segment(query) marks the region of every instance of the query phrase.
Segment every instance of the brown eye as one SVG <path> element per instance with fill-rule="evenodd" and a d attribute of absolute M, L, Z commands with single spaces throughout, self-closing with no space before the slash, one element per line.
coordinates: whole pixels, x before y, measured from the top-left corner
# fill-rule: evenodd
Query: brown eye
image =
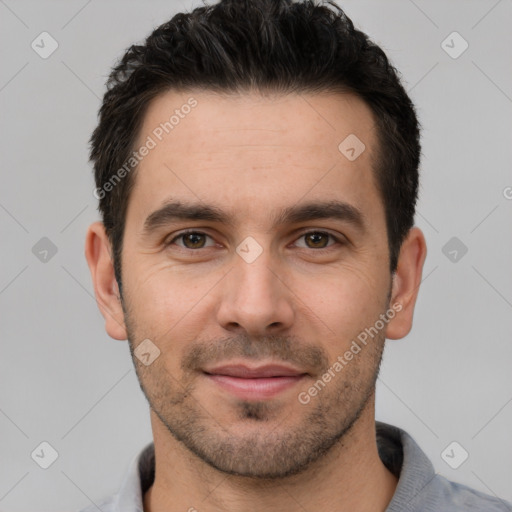
<path fill-rule="evenodd" d="M 195 249 L 196 248 L 200 248 L 204 246 L 204 238 L 203 234 L 197 233 L 189 233 L 182 235 L 182 239 L 186 247 L 189 248 Z"/>
<path fill-rule="evenodd" d="M 325 248 L 328 241 L 329 235 L 325 233 L 315 232 L 305 235 L 305 240 L 306 238 L 307 243 L 310 243 L 312 248 Z"/>
<path fill-rule="evenodd" d="M 177 240 L 181 240 L 183 244 L 176 244 L 181 248 L 194 250 L 195 249 L 201 249 L 207 247 L 205 244 L 206 239 L 211 237 L 205 233 L 194 231 L 189 231 L 187 232 L 183 232 L 172 239 L 167 245 L 173 245 Z"/>
<path fill-rule="evenodd" d="M 314 249 L 324 249 L 328 248 L 334 244 L 329 244 L 329 238 L 336 242 L 340 241 L 330 233 L 319 231 L 311 231 L 301 235 L 300 239 L 305 239 L 305 248 Z"/>

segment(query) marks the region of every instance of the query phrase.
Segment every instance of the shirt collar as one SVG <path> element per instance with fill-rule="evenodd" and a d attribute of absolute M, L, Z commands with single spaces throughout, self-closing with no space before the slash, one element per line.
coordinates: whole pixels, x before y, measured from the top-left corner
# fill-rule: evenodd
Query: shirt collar
<path fill-rule="evenodd" d="M 421 493 L 436 475 L 434 468 L 430 460 L 410 435 L 405 431 L 389 424 L 376 421 L 377 443 L 380 458 L 389 470 L 399 478 L 397 487 L 391 501 L 388 505 L 386 512 L 404 511 L 411 508 L 406 506 Z"/>
<path fill-rule="evenodd" d="M 154 443 L 152 442 L 143 447 L 145 448 L 135 456 L 130 463 L 128 470 L 123 479 L 121 486 L 114 502 L 113 512 L 143 512 L 143 496 L 152 484 L 154 480 L 155 466 Z"/>

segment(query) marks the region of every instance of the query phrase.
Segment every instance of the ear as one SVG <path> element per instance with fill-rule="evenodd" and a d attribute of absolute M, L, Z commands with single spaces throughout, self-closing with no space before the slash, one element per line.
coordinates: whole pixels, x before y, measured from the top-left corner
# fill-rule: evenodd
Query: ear
<path fill-rule="evenodd" d="M 95 222 L 89 226 L 86 237 L 85 248 L 85 254 L 93 281 L 96 299 L 99 308 L 105 320 L 105 328 L 110 337 L 119 340 L 123 340 L 127 339 L 127 334 L 124 319 L 124 315 L 121 303 L 118 285 L 115 276 L 110 242 L 106 234 L 103 223 L 99 222 Z"/>
<path fill-rule="evenodd" d="M 396 271 L 393 277 L 390 307 L 396 304 L 401 304 L 401 308 L 393 318 L 388 322 L 386 330 L 386 338 L 393 339 L 399 339 L 405 337 L 410 331 L 412 327 L 414 309 L 421 281 L 423 267 L 427 252 L 425 239 L 421 230 L 414 226 L 409 232 L 401 247 Z"/>

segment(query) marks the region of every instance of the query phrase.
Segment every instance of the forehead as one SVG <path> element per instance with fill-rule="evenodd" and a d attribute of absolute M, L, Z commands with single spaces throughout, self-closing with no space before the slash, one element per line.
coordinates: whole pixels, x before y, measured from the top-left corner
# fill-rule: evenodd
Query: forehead
<path fill-rule="evenodd" d="M 218 205 L 228 212 L 236 211 L 254 221 L 278 206 L 285 207 L 302 199 L 338 199 L 361 205 L 371 196 L 379 200 L 374 182 L 373 163 L 377 153 L 374 117 L 369 107 L 355 95 L 338 93 L 273 95 L 266 96 L 256 93 L 222 95 L 201 91 L 170 91 L 162 94 L 151 102 L 144 117 L 135 150 L 145 145 L 152 147 L 138 164 L 129 210 L 135 208 L 146 215 L 164 202 L 170 196 Z"/>
<path fill-rule="evenodd" d="M 140 135 L 153 134 L 157 141 L 170 145 L 174 142 L 174 151 L 186 152 L 192 149 L 202 152 L 217 148 L 221 145 L 254 145 L 259 153 L 263 145 L 268 144 L 268 148 L 288 146 L 298 152 L 309 149 L 330 148 L 330 152 L 335 153 L 341 138 L 353 134 L 359 134 L 370 146 L 372 142 L 374 120 L 372 111 L 365 102 L 353 94 L 345 93 L 297 94 L 274 94 L 265 96 L 255 92 L 222 95 L 206 91 L 187 92 L 169 91 L 152 100 L 147 109 Z"/>

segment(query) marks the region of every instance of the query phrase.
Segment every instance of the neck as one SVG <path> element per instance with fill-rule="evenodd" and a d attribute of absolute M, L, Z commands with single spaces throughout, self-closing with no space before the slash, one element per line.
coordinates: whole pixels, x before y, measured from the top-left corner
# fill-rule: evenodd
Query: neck
<path fill-rule="evenodd" d="M 151 418 L 154 437 L 156 466 L 154 483 L 144 496 L 144 512 L 219 512 L 255 512 L 263 510 L 270 512 L 278 511 L 329 510 L 341 512 L 385 511 L 392 498 L 398 482 L 397 478 L 387 469 L 379 458 L 376 441 L 373 397 L 359 418 L 338 443 L 323 457 L 299 474 L 277 480 L 263 480 L 226 474 L 213 468 L 188 451 L 183 445 L 171 436 L 151 410 Z"/>

